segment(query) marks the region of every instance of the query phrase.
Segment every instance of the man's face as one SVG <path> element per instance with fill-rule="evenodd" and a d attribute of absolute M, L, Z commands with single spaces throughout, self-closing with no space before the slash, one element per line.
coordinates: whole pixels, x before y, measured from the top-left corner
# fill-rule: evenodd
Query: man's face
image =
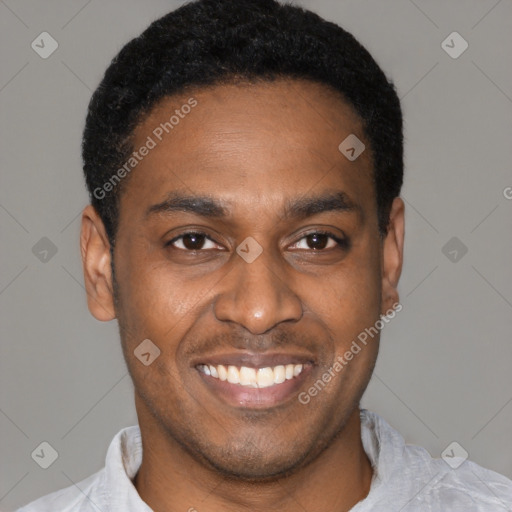
<path fill-rule="evenodd" d="M 114 259 L 118 299 L 116 307 L 125 358 L 134 382 L 139 421 L 154 424 L 196 459 L 225 473 L 248 479 L 272 477 L 310 462 L 334 439 L 354 412 L 368 383 L 377 356 L 378 337 L 374 338 L 305 405 L 297 396 L 309 390 L 345 354 L 362 330 L 373 325 L 396 299 L 394 288 L 383 277 L 383 246 L 379 238 L 370 146 L 363 134 L 361 122 L 351 108 L 321 85 L 297 81 L 279 81 L 249 86 L 218 86 L 162 101 L 135 130 L 134 149 L 139 149 L 150 137 L 157 143 L 133 170 L 122 196 Z M 154 131 L 192 96 L 198 102 L 160 142 Z M 354 161 L 349 161 L 337 147 L 351 133 L 366 143 L 366 150 Z M 133 352 L 147 338 L 162 352 L 148 367 Z"/>

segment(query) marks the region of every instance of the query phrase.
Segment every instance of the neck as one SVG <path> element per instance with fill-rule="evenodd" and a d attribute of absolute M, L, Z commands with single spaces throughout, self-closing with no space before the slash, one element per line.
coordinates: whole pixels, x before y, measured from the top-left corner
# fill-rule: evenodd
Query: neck
<path fill-rule="evenodd" d="M 139 421 L 143 443 L 143 461 L 135 478 L 134 484 L 141 498 L 156 512 L 179 510 L 206 512 L 234 512 L 245 508 L 255 512 L 266 512 L 270 509 L 278 509 L 283 512 L 290 512 L 298 510 L 319 511 L 329 510 L 339 512 L 349 511 L 355 504 L 366 497 L 370 489 L 373 469 L 361 443 L 359 408 L 356 408 L 335 440 L 312 462 L 291 475 L 269 482 L 247 482 L 228 479 L 198 461 L 167 435 L 154 419 L 139 413 Z"/>

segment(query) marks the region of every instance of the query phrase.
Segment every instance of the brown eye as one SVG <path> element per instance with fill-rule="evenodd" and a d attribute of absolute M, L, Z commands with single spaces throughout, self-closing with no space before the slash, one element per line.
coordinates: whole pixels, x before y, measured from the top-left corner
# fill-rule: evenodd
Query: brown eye
<path fill-rule="evenodd" d="M 292 246 L 292 249 L 310 250 L 317 251 L 328 250 L 337 248 L 346 249 L 349 247 L 349 243 L 348 239 L 339 237 L 329 232 L 322 232 L 318 231 L 307 234 Z"/>
<path fill-rule="evenodd" d="M 320 233 L 313 233 L 305 236 L 309 248 L 318 250 L 326 248 L 330 237 L 324 234 Z"/>
<path fill-rule="evenodd" d="M 183 236 L 182 238 L 183 244 L 186 249 L 193 250 L 198 250 L 202 248 L 204 244 L 205 240 L 205 236 L 201 234 L 194 233 L 190 233 Z"/>
<path fill-rule="evenodd" d="M 170 246 L 174 248 L 186 251 L 196 251 L 215 248 L 216 246 L 212 240 L 208 238 L 206 234 L 198 232 L 188 232 L 183 234 L 176 237 L 172 240 L 167 243 L 166 246 Z M 206 247 L 204 246 L 210 244 L 210 247 Z"/>

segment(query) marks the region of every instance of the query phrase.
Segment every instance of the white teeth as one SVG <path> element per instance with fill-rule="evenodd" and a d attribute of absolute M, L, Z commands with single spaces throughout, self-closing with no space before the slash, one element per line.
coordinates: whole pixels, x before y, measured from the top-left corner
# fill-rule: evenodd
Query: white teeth
<path fill-rule="evenodd" d="M 239 368 L 233 365 L 226 366 L 222 365 L 199 365 L 199 369 L 205 374 L 223 381 L 227 381 L 233 384 L 237 384 L 248 387 L 259 388 L 263 388 L 268 387 L 285 382 L 285 380 L 290 380 L 302 373 L 304 367 L 303 364 L 288 364 L 286 365 L 278 365 L 274 367 L 266 367 L 257 369 L 243 366 Z"/>
<path fill-rule="evenodd" d="M 227 379 L 227 371 L 224 365 L 218 365 L 217 368 L 219 379 L 222 381 L 226 381 Z"/>
<path fill-rule="evenodd" d="M 257 379 L 258 387 L 261 388 L 272 386 L 274 383 L 274 373 L 271 367 L 264 368 L 260 368 L 257 373 Z"/>
<path fill-rule="evenodd" d="M 257 379 L 256 370 L 253 368 L 241 367 L 240 372 L 240 384 L 246 386 L 257 387 Z"/>
<path fill-rule="evenodd" d="M 274 368 L 274 382 L 277 383 L 281 383 L 285 381 L 285 368 L 283 365 L 279 365 Z"/>
<path fill-rule="evenodd" d="M 240 377 L 238 369 L 234 366 L 230 365 L 229 367 L 228 365 L 227 375 L 227 381 L 233 384 L 237 384 L 240 383 Z"/>

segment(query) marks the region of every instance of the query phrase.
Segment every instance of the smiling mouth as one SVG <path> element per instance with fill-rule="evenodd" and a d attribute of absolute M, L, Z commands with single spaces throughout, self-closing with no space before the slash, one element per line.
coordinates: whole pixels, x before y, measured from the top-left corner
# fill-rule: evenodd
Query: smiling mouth
<path fill-rule="evenodd" d="M 278 385 L 291 380 L 300 376 L 309 363 L 304 364 L 290 364 L 264 367 L 258 368 L 244 366 L 224 365 L 215 365 L 201 364 L 197 365 L 197 369 L 204 374 L 218 380 L 245 387 L 262 389 Z"/>
<path fill-rule="evenodd" d="M 279 353 L 273 352 L 259 353 L 243 351 L 212 354 L 198 356 L 191 361 L 191 365 L 207 390 L 207 401 L 214 400 L 235 408 L 256 409 L 262 410 L 293 403 L 295 397 L 306 384 L 311 377 L 317 364 L 315 355 L 310 353 L 296 351 L 295 353 Z"/>

